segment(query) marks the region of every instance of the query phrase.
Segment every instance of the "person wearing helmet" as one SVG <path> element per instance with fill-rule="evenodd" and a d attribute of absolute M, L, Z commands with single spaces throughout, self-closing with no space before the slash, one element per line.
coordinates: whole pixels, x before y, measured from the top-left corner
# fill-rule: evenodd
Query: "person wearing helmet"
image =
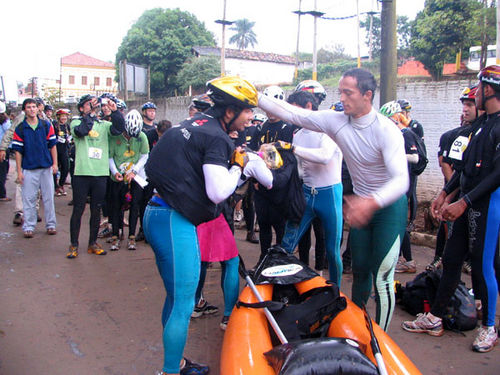
<path fill-rule="evenodd" d="M 442 318 L 446 313 L 448 305 L 460 279 L 460 273 L 464 259 L 470 252 L 474 292 L 480 297 L 483 311 L 482 321 L 471 349 L 482 353 L 492 351 L 498 340 L 498 333 L 495 327 L 495 319 L 500 270 L 497 251 L 500 222 L 500 117 L 500 66 L 494 65 L 482 69 L 478 75 L 479 82 L 475 96 L 477 109 L 487 112 L 474 122 L 470 140 L 462 155 L 463 163 L 453 174 L 431 206 L 433 216 L 442 220 L 453 221 L 453 228 L 445 245 L 443 256 L 443 274 L 430 312 L 420 315 L 416 320 L 403 322 L 402 326 L 406 331 L 427 333 L 434 336 L 440 336 L 443 332 Z M 458 200 L 452 202 L 458 188 Z"/>
<path fill-rule="evenodd" d="M 68 119 L 69 121 L 70 111 L 67 109 L 60 109 L 56 111 L 56 120 L 54 123 L 54 128 L 57 139 L 57 156 L 60 174 L 58 183 L 57 180 L 57 175 L 54 175 L 55 196 L 66 196 L 67 194 L 64 188 L 64 185 L 69 172 L 69 145 L 71 141 L 71 138 Z"/>
<path fill-rule="evenodd" d="M 214 104 L 211 108 L 181 122 L 179 126 L 169 129 L 159 140 L 151 152 L 145 168 L 148 179 L 157 191 L 148 205 L 143 219 L 144 233 L 155 254 L 158 268 L 167 292 L 162 316 L 163 330 L 164 360 L 162 374 L 209 374 L 209 366 L 201 365 L 182 358 L 188 331 L 189 321 L 195 305 L 195 298 L 200 276 L 200 255 L 196 228 L 199 224 L 211 221 L 220 216 L 223 202 L 233 193 L 241 178 L 255 177 L 255 166 L 263 164 L 262 159 L 235 149 L 233 141 L 228 134 L 233 131 L 242 131 L 253 115 L 252 108 L 257 105 L 257 91 L 252 84 L 238 77 L 224 76 L 207 82 L 208 94 Z M 230 258 L 224 272 L 237 282 L 238 258 Z M 233 287 L 225 293 L 225 298 L 237 299 L 238 287 Z M 267 185 L 272 187 L 272 176 L 266 167 Z"/>
<path fill-rule="evenodd" d="M 438 161 L 446 184 L 449 181 L 455 169 L 461 169 L 463 151 L 468 143 L 473 123 L 483 111 L 478 111 L 475 102 L 475 98 L 477 85 L 464 88 L 459 98 L 462 103 L 461 125 L 457 127 L 447 131 L 441 135 L 439 142 L 438 153 Z M 426 267 L 427 270 L 433 270 L 442 267 L 442 256 L 448 232 L 448 223 L 445 221 L 441 221 L 438 229 L 434 259 Z M 470 260 L 466 260 L 464 264 L 464 270 L 470 270 Z"/>
<path fill-rule="evenodd" d="M 272 171 L 275 182 L 272 189 L 268 190 L 259 186 L 255 190 L 254 200 L 257 220 L 259 227 L 259 238 L 261 254 L 259 260 L 262 260 L 273 242 L 273 228 L 276 238 L 276 243 L 281 243 L 285 232 L 285 226 L 288 213 L 290 210 L 290 201 L 287 197 L 289 190 L 289 183 L 294 175 L 298 175 L 297 168 L 297 161 L 290 149 L 280 153 L 284 160 L 283 167 Z M 281 141 L 289 143 L 293 141 L 294 132 L 299 129 L 296 126 L 286 123 L 272 114 L 266 112 L 267 120 L 262 126 L 261 130 L 255 133 L 250 143 L 250 149 L 257 151 L 265 144 L 271 144 Z M 280 100 L 284 100 L 285 96 L 284 92 L 279 86 L 270 86 L 263 90 L 263 96 L 274 98 Z M 301 194 L 300 182 L 298 188 Z M 300 222 L 300 217 L 294 220 Z"/>
<path fill-rule="evenodd" d="M 147 102 L 145 103 L 144 103 L 141 109 L 142 110 L 143 122 L 143 131 L 145 132 L 156 127 L 156 125 L 154 121 L 156 117 L 156 112 L 157 108 L 155 104 L 152 102 Z"/>
<path fill-rule="evenodd" d="M 125 128 L 125 122 L 123 116 L 117 109 L 116 103 L 110 99 L 107 104 L 111 110 L 111 122 L 98 119 L 97 114 L 100 110 L 98 98 L 89 94 L 82 96 L 77 106 L 81 116 L 73 119 L 70 125 L 70 129 L 75 145 L 75 167 L 73 179 L 73 209 L 70 221 L 70 246 L 66 255 L 69 260 L 78 257 L 79 236 L 82 216 L 88 196 L 90 196 L 90 225 L 88 247 L 88 254 L 106 255 L 106 251 L 97 243 L 97 238 L 99 227 L 101 207 L 105 198 L 107 181 L 109 176 L 109 136 L 121 134 Z"/>
<path fill-rule="evenodd" d="M 51 105 L 48 104 L 44 106 L 44 112 L 48 119 L 52 122 L 52 116 L 54 111 L 54 107 Z"/>
<path fill-rule="evenodd" d="M 127 106 L 125 102 L 123 100 L 119 99 L 118 99 L 117 103 L 117 107 L 120 112 L 124 115 L 125 115 L 125 111 L 127 110 Z"/>
<path fill-rule="evenodd" d="M 125 130 L 122 134 L 115 136 L 111 136 L 109 142 L 109 165 L 112 181 L 110 185 L 111 205 L 110 213 L 112 217 L 111 221 L 112 225 L 112 240 L 110 250 L 115 251 L 120 249 L 119 233 L 122 208 L 126 202 L 130 206 L 129 213 L 129 233 L 127 246 L 128 250 L 136 250 L 136 243 L 135 238 L 137 222 L 139 217 L 140 207 L 140 203 L 143 198 L 143 187 L 135 180 L 136 176 L 140 177 L 140 181 L 146 179 L 144 170 L 144 166 L 148 158 L 149 151 L 148 140 L 145 133 L 142 132 L 143 122 L 141 114 L 136 110 L 132 110 L 125 116 Z"/>
<path fill-rule="evenodd" d="M 318 107 L 323 101 L 326 97 L 327 95 L 326 91 L 322 85 L 318 82 L 314 80 L 304 80 L 297 85 L 294 91 L 294 92 L 305 91 L 312 93 L 315 97 L 317 101 Z"/>
<path fill-rule="evenodd" d="M 402 110 L 402 114 L 407 118 L 409 122 L 408 127 L 415 133 L 423 140 L 424 138 L 424 130 L 422 125 L 416 120 L 411 118 L 411 113 L 412 106 L 410 102 L 405 99 L 401 99 L 397 101 L 400 105 Z"/>
<path fill-rule="evenodd" d="M 100 105 L 101 107 L 101 111 L 99 114 L 99 116 L 101 120 L 110 121 L 111 119 L 111 110 L 108 104 L 110 102 L 108 101 L 113 101 L 117 106 L 118 108 L 118 100 L 113 94 L 109 93 L 103 93 L 99 98 Z"/>
<path fill-rule="evenodd" d="M 399 101 L 392 101 L 383 105 L 380 109 L 380 113 L 391 119 L 402 133 L 403 137 L 406 156 L 408 164 L 408 172 L 410 180 L 409 188 L 406 194 L 408 203 L 411 207 L 411 198 L 416 192 L 415 175 L 411 173 L 411 165 L 418 163 L 419 159 L 418 148 L 417 150 L 418 135 L 411 131 L 408 127 L 409 122 L 400 106 Z M 404 234 L 403 240 L 400 247 L 400 256 L 395 271 L 397 273 L 416 273 L 416 263 L 412 257 L 410 237 L 411 225 L 411 220 Z"/>
<path fill-rule="evenodd" d="M 341 174 L 342 152 L 332 139 L 325 134 L 316 132 L 306 129 L 300 129 L 295 135 L 293 141 L 293 152 L 298 158 L 301 166 L 303 183 L 302 187 L 307 204 L 303 217 L 298 225 L 288 221 L 286 225 L 286 231 L 282 243 L 283 248 L 292 254 L 298 243 L 300 258 L 308 264 L 310 241 L 310 227 L 316 218 L 320 222 L 315 225 L 320 226 L 320 234 L 315 227 L 316 244 L 315 248 L 316 262 L 316 269 L 320 270 L 325 266 L 324 253 L 325 248 L 328 261 L 329 279 L 336 283 L 340 289 L 342 272 L 342 262 L 340 256 L 340 244 L 342 228 L 342 185 Z M 289 96 L 288 102 L 296 106 L 317 111 L 318 107 L 316 96 L 307 90 L 297 90 Z M 299 241 L 305 233 L 308 239 L 308 246 L 304 247 L 300 246 Z M 324 240 L 322 246 L 317 246 L 320 239 Z M 319 252 L 322 247 L 323 253 Z"/>
<path fill-rule="evenodd" d="M 339 82 L 340 99 L 344 108 L 343 112 L 328 110 L 310 111 L 263 95 L 259 95 L 259 107 L 272 115 L 302 127 L 329 135 L 340 148 L 344 156 L 352 178 L 354 194 L 344 197 L 344 218 L 351 228 L 350 234 L 353 277 L 352 296 L 353 302 L 360 306 L 367 303 L 372 289 L 375 283 L 376 321 L 382 329 L 387 330 L 394 311 L 395 299 L 393 284 L 395 267 L 406 224 L 407 206 L 405 193 L 408 189 L 409 181 L 403 139 L 401 133 L 388 118 L 376 112 L 372 105 L 374 95 L 377 85 L 375 78 L 369 71 L 359 68 L 354 68 L 344 72 Z"/>
<path fill-rule="evenodd" d="M 207 94 L 204 94 L 194 97 L 189 107 L 189 117 L 193 117 L 195 113 L 199 112 L 203 112 L 207 110 L 207 109 L 211 107 L 212 103 L 208 95 Z"/>
<path fill-rule="evenodd" d="M 263 114 L 257 113 L 255 113 L 254 117 L 251 122 L 254 127 L 255 125 L 256 129 L 256 130 L 260 131 L 262 127 L 262 124 L 267 121 L 267 117 Z"/>
<path fill-rule="evenodd" d="M 342 102 L 338 101 L 338 102 L 333 103 L 330 108 L 332 110 L 339 112 L 343 112 L 344 108 L 343 107 Z"/>

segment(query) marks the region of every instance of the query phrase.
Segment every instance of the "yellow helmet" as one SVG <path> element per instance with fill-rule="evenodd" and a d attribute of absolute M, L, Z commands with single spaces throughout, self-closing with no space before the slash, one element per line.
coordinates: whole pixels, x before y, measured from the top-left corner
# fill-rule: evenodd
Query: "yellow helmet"
<path fill-rule="evenodd" d="M 222 77 L 216 78 L 206 83 L 208 88 L 207 95 L 211 98 L 215 105 L 234 105 L 246 108 L 252 108 L 257 106 L 258 102 L 258 93 L 255 87 L 248 81 L 236 76 L 226 76 Z"/>

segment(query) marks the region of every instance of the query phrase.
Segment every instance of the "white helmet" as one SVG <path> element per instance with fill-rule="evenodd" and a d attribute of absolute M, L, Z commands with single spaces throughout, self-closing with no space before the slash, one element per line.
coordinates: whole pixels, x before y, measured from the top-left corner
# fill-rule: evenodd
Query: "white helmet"
<path fill-rule="evenodd" d="M 267 121 L 267 117 L 263 114 L 257 113 L 256 114 L 255 113 L 252 121 L 259 121 L 263 122 Z"/>
<path fill-rule="evenodd" d="M 398 113 L 401 113 L 402 111 L 400 104 L 396 101 L 391 101 L 386 103 L 380 108 L 379 112 L 383 115 L 389 118 Z"/>
<path fill-rule="evenodd" d="M 285 95 L 283 90 L 278 86 L 272 85 L 274 86 L 270 86 L 265 89 L 264 88 L 263 94 L 267 96 L 276 98 L 280 100 L 284 100 L 285 99 Z"/>
<path fill-rule="evenodd" d="M 126 115 L 125 120 L 125 129 L 128 135 L 132 137 L 138 137 L 143 127 L 143 120 L 141 115 L 136 109 L 132 110 Z"/>

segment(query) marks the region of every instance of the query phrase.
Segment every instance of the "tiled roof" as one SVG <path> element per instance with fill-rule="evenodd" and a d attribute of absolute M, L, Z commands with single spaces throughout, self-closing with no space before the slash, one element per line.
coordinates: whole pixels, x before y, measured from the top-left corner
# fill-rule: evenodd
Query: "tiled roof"
<path fill-rule="evenodd" d="M 466 66 L 465 66 L 464 62 L 461 62 L 459 71 L 457 71 L 456 67 L 456 63 L 445 63 L 443 66 L 443 75 L 453 75 L 459 72 L 462 72 L 467 70 Z"/>
<path fill-rule="evenodd" d="M 266 61 L 287 64 L 295 64 L 295 59 L 291 56 L 277 54 L 261 52 L 226 48 L 225 53 L 226 58 L 232 58 L 249 60 L 262 61 Z M 212 47 L 196 46 L 192 48 L 192 49 L 196 55 L 203 56 L 219 56 L 221 48 L 216 47 Z"/>
<path fill-rule="evenodd" d="M 78 65 L 98 67 L 105 67 L 114 68 L 114 64 L 101 60 L 85 55 L 79 52 L 77 52 L 70 55 L 63 57 L 61 63 L 67 65 Z"/>
<path fill-rule="evenodd" d="M 429 77 L 431 76 L 429 72 L 425 69 L 424 65 L 419 61 L 415 60 L 410 60 L 405 62 L 402 66 L 398 67 L 397 75 L 400 76 L 420 76 Z"/>

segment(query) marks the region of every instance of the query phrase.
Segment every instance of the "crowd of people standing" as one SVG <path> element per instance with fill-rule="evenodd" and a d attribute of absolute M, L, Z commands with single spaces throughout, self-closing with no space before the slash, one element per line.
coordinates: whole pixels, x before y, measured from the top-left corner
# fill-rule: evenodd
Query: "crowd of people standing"
<path fill-rule="evenodd" d="M 155 254 L 157 266 L 167 291 L 162 316 L 164 352 L 163 374 L 208 374 L 208 367 L 182 357 L 190 319 L 219 311 L 204 299 L 202 291 L 208 263 L 218 261 L 222 264 L 221 284 L 224 296 L 224 312 L 220 326 L 225 329 L 239 294 L 238 251 L 233 236 L 235 207 L 243 207 L 248 242 L 260 243 L 260 260 L 274 243 L 293 253 L 298 245 L 301 260 L 308 264 L 310 247 L 309 232 L 314 228 L 316 240 L 316 270 L 328 269 L 330 279 L 340 287 L 343 272 L 353 269 L 352 300 L 361 307 L 365 304 L 374 289 L 377 323 L 387 331 L 395 308 L 394 272 L 417 272 L 411 253 L 410 233 L 414 228 L 417 208 L 416 193 L 417 177 L 428 161 L 422 150 L 424 128 L 410 116 L 411 105 L 406 98 L 388 102 L 378 111 L 372 106 L 377 84 L 372 73 L 358 68 L 345 71 L 339 83 L 340 101 L 327 110 L 318 110 L 327 93 L 318 81 L 301 81 L 287 99 L 281 87 L 269 86 L 260 94 L 252 84 L 238 77 L 222 77 L 207 82 L 207 93 L 195 98 L 189 108 L 189 117 L 174 127 L 167 119 L 156 123 L 156 104 L 147 101 L 139 110 L 127 110 L 126 104 L 111 94 L 82 96 L 77 106 L 78 114 L 72 118 L 68 109 L 55 109 L 38 98 L 24 100 L 21 113 L 10 122 L 0 102 L 0 201 L 8 201 L 4 184 L 9 166 L 8 152 L 16 153 L 16 202 L 13 223 L 22 226 L 24 238 L 33 238 L 38 217 L 38 200 L 42 197 L 47 235 L 58 234 L 53 197 L 68 195 L 65 186 L 70 175 L 72 193 L 69 246 L 66 256 L 70 260 L 79 257 L 79 234 L 86 203 L 90 209 L 88 253 L 103 256 L 122 247 L 125 222 L 128 226 L 127 250 L 136 250 L 136 241 L 147 240 Z M 500 219 L 500 130 L 497 119 L 500 112 L 500 68 L 495 66 L 481 70 L 478 86 L 469 88 L 460 96 L 463 106 L 463 126 L 443 134 L 438 155 L 446 185 L 432 205 L 432 214 L 441 221 L 435 258 L 428 268 L 444 268 L 436 302 L 430 311 L 402 324 L 404 330 L 440 336 L 443 332 L 442 316 L 460 277 L 463 261 L 470 262 L 474 290 L 483 312 L 483 321 L 472 347 L 477 352 L 490 352 L 498 340 L 495 318 L 499 271 L 496 267 Z M 349 227 L 350 264 L 346 268 L 340 252 L 344 223 Z M 108 237 L 109 249 L 96 242 L 99 237 Z M 345 183 L 346 179 L 352 183 L 352 192 Z"/>

